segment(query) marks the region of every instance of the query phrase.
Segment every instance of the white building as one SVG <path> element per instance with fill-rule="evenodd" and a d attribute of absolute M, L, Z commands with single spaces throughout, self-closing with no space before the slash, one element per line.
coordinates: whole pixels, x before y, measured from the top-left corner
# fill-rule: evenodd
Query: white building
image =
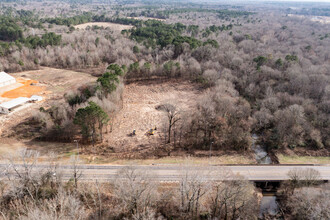
<path fill-rule="evenodd" d="M 16 79 L 8 74 L 4 72 L 0 72 L 0 88 L 4 86 L 14 84 L 16 83 Z"/>
<path fill-rule="evenodd" d="M 30 102 L 36 102 L 44 100 L 43 99 L 43 97 L 35 95 L 32 95 L 30 99 Z"/>
<path fill-rule="evenodd" d="M 13 109 L 26 103 L 30 101 L 30 98 L 23 97 L 19 97 L 19 98 L 14 99 L 7 102 L 1 103 L 0 106 L 0 113 L 6 114 L 10 113 Z"/>

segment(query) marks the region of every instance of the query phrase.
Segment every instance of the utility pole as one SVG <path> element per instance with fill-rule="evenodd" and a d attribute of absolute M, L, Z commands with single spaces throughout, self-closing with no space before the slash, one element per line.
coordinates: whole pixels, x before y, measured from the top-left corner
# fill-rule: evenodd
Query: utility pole
<path fill-rule="evenodd" d="M 76 142 L 77 154 L 77 158 L 79 158 L 79 149 L 78 140 L 74 140 L 75 144 Z"/>
<path fill-rule="evenodd" d="M 212 150 L 213 141 L 212 143 L 211 141 L 209 154 L 209 160 L 211 158 Z"/>

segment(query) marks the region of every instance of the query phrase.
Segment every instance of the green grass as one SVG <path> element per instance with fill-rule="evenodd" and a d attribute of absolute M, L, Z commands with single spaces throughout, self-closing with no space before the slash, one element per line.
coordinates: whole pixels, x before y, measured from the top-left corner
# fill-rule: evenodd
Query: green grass
<path fill-rule="evenodd" d="M 330 164 L 330 157 L 324 157 L 306 156 L 291 156 L 280 154 L 277 155 L 277 156 L 279 160 L 280 164 Z"/>
<path fill-rule="evenodd" d="M 69 151 L 70 152 L 66 152 L 60 156 L 64 157 L 69 157 L 73 155 L 78 155 L 77 152 Z"/>

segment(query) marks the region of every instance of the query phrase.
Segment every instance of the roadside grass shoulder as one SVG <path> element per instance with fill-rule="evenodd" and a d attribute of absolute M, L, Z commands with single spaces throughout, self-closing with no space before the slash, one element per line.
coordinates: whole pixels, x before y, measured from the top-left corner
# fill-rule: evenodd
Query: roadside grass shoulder
<path fill-rule="evenodd" d="M 89 164 L 103 164 L 126 165 L 132 164 L 143 165 L 149 165 L 156 164 L 154 165 L 170 164 L 174 165 L 187 163 L 191 164 L 200 165 L 220 165 L 227 164 L 225 165 L 234 164 L 256 164 L 256 161 L 252 158 L 245 156 L 239 155 L 235 156 L 231 155 L 223 155 L 225 156 L 210 157 L 212 158 L 204 157 L 167 157 L 155 159 L 125 159 L 107 158 L 98 156 L 86 158 Z"/>
<path fill-rule="evenodd" d="M 280 164 L 330 164 L 330 157 L 325 157 L 307 156 L 291 156 L 287 155 L 279 154 L 277 156 L 279 160 Z"/>

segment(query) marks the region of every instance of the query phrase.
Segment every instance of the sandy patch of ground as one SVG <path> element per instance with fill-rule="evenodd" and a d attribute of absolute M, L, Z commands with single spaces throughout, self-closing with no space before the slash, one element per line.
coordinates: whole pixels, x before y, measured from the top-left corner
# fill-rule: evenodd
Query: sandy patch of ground
<path fill-rule="evenodd" d="M 118 24 L 107 22 L 90 22 L 88 23 L 81 24 L 74 26 L 74 27 L 78 29 L 86 29 L 89 25 L 89 27 L 96 26 L 107 28 L 109 28 L 116 31 L 121 31 L 126 29 L 130 29 L 134 27 L 131 25 L 126 25 Z"/>

